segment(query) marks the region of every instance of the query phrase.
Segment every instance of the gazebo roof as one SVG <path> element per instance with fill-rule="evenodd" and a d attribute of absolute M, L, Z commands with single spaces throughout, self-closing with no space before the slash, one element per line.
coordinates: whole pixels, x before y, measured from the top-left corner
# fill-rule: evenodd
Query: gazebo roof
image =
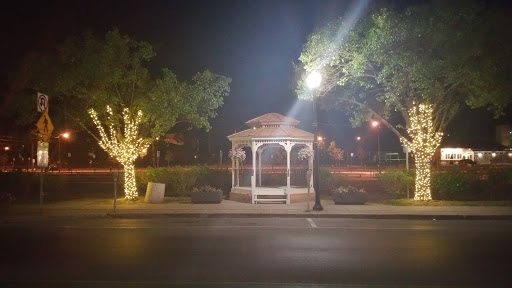
<path fill-rule="evenodd" d="M 246 122 L 252 128 L 241 131 L 228 136 L 226 137 L 231 140 L 236 138 L 255 139 L 265 139 L 288 138 L 312 140 L 315 136 L 311 133 L 295 127 L 300 123 L 298 120 L 275 113 L 269 113 L 250 120 Z"/>
<path fill-rule="evenodd" d="M 253 128 L 238 132 L 228 136 L 227 135 L 228 139 L 237 138 L 294 138 L 309 139 L 313 139 L 314 135 L 312 133 L 293 127 L 261 127 L 259 128 Z"/>
<path fill-rule="evenodd" d="M 263 126 L 274 125 L 291 126 L 296 127 L 301 122 L 291 117 L 284 116 L 278 113 L 268 113 L 250 120 L 245 123 L 250 127 L 261 127 Z"/>

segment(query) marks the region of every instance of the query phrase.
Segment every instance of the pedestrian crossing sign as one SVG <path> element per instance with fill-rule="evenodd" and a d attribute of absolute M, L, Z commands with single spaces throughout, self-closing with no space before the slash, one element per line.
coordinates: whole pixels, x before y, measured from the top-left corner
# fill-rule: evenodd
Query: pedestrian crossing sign
<path fill-rule="evenodd" d="M 54 129 L 54 127 L 49 116 L 47 111 L 45 111 L 40 118 L 37 123 L 37 127 L 39 132 L 42 137 L 44 142 L 48 142 L 51 136 L 51 134 Z"/>

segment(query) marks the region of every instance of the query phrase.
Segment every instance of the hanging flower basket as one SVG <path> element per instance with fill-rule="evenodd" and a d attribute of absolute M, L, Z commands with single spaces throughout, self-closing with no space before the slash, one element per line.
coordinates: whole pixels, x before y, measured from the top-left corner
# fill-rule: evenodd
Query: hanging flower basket
<path fill-rule="evenodd" d="M 234 148 L 229 151 L 228 155 L 231 159 L 243 161 L 246 159 L 246 154 L 244 150 L 240 148 Z"/>
<path fill-rule="evenodd" d="M 308 159 L 313 159 L 314 157 L 314 150 L 309 147 L 306 147 L 299 150 L 298 155 L 298 159 L 301 160 Z"/>

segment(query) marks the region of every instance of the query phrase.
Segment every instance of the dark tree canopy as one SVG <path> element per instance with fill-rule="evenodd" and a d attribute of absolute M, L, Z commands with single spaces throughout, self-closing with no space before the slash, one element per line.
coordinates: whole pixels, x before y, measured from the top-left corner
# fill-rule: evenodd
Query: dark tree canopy
<path fill-rule="evenodd" d="M 312 71 L 319 71 L 323 77 L 323 84 L 319 91 L 325 106 L 348 111 L 352 116 L 353 125 L 358 125 L 372 117 L 380 119 L 399 137 L 407 134 L 401 129 L 410 124 L 408 113 L 415 103 L 428 103 L 434 105 L 434 123 L 436 131 L 442 131 L 463 104 L 472 108 L 487 107 L 497 117 L 503 115 L 503 109 L 510 103 L 512 88 L 511 70 L 512 50 L 508 47 L 512 34 L 511 19 L 501 11 L 486 7 L 475 1 L 423 1 L 413 3 L 405 9 L 395 9 L 381 8 L 371 11 L 351 27 L 347 27 L 342 18 L 312 33 L 304 47 L 300 59 L 303 65 L 304 78 Z M 299 84 L 298 95 L 306 99 L 310 94 Z"/>
<path fill-rule="evenodd" d="M 229 94 L 229 86 L 231 79 L 208 71 L 197 73 L 189 82 L 181 81 L 171 70 L 164 68 L 158 78 L 151 75 L 147 68 L 149 63 L 156 54 L 149 43 L 142 41 L 137 41 L 119 33 L 116 28 L 107 32 L 103 39 L 88 31 L 78 36 L 71 37 L 51 51 L 39 51 L 28 54 L 10 79 L 9 105 L 11 109 L 7 111 L 19 125 L 29 125 L 35 123 L 39 115 L 34 104 L 36 91 L 48 94 L 50 99 L 50 114 L 56 125 L 71 125 L 76 124 L 87 129 L 93 124 L 86 110 L 93 108 L 101 114 L 109 104 L 120 116 L 123 107 L 135 113 L 141 109 L 144 113 L 141 130 L 144 137 L 154 138 L 165 133 L 177 123 L 188 122 L 193 127 L 210 129 L 209 120 L 217 115 L 216 111 L 223 103 L 223 98 Z"/>

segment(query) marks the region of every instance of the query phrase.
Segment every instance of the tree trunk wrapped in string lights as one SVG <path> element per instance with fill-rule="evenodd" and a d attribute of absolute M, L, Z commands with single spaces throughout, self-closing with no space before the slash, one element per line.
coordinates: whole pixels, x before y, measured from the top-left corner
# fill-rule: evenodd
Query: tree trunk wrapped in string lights
<path fill-rule="evenodd" d="M 116 159 L 123 165 L 125 174 L 124 176 L 125 184 L 125 198 L 128 200 L 136 200 L 138 195 L 136 188 L 135 171 L 134 162 L 139 155 L 146 155 L 148 147 L 150 143 L 149 139 L 138 138 L 139 125 L 142 117 L 142 111 L 139 110 L 135 118 L 131 115 L 129 109 L 125 108 L 123 111 L 124 131 L 124 136 L 120 132 L 120 127 L 117 127 L 111 107 L 107 105 L 107 125 L 110 131 L 110 137 L 106 134 L 102 124 L 99 120 L 97 113 L 94 109 L 90 109 L 89 113 L 99 131 L 101 139 L 99 144 L 108 154 Z"/>
<path fill-rule="evenodd" d="M 432 200 L 430 188 L 431 178 L 431 160 L 437 148 L 440 144 L 442 136 L 442 132 L 436 132 L 433 122 L 433 106 L 429 104 L 420 104 L 409 110 L 410 126 L 408 129 L 408 133 L 412 140 L 412 142 L 402 137 L 401 139 L 402 143 L 411 149 L 415 156 L 416 176 L 415 191 L 416 189 L 414 200 Z"/>

